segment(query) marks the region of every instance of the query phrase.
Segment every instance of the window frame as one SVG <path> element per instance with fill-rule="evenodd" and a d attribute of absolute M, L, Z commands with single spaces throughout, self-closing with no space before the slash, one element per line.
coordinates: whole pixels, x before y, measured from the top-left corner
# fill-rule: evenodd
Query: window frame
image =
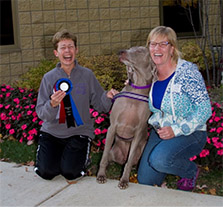
<path fill-rule="evenodd" d="M 19 29 L 18 11 L 18 1 L 11 0 L 12 12 L 13 29 L 14 40 L 14 44 L 10 45 L 0 45 L 0 53 L 4 53 L 20 51 L 21 50 L 20 46 Z"/>
<path fill-rule="evenodd" d="M 186 39 L 195 38 L 195 36 L 194 31 L 190 31 L 192 32 L 176 32 L 179 39 Z M 165 27 L 164 22 L 164 17 L 163 8 L 162 1 L 164 0 L 159 0 L 160 17 L 160 25 L 164 25 Z M 198 37 L 202 37 L 202 24 L 200 24 L 199 27 L 199 31 L 196 31 L 196 36 Z M 199 13 L 200 12 L 203 10 L 199 9 Z M 201 12 L 201 17 L 203 16 Z M 203 20 L 204 19 L 200 20 L 203 21 Z M 202 5 L 201 6 L 202 8 Z"/>

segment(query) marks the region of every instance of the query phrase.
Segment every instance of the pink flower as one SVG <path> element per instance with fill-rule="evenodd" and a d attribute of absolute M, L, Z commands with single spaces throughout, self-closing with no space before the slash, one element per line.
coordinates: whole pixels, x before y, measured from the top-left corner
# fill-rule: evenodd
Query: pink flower
<path fill-rule="evenodd" d="M 25 130 L 27 127 L 27 125 L 25 124 L 21 126 L 22 130 Z"/>
<path fill-rule="evenodd" d="M 104 129 L 100 132 L 103 134 L 107 133 L 108 130 L 106 129 Z"/>
<path fill-rule="evenodd" d="M 17 119 L 18 121 L 21 117 L 22 116 L 20 112 L 17 117 Z"/>
<path fill-rule="evenodd" d="M 0 104 L 0 108 L 3 108 L 5 106 L 2 104 Z"/>
<path fill-rule="evenodd" d="M 20 138 L 19 142 L 22 143 L 23 142 L 23 138 L 24 137 Z"/>
<path fill-rule="evenodd" d="M 33 112 L 29 110 L 28 112 L 27 110 L 27 115 L 31 115 L 32 113 Z"/>
<path fill-rule="evenodd" d="M 201 159 L 203 157 L 205 157 L 209 155 L 209 150 L 205 149 L 204 148 L 200 154 Z"/>
<path fill-rule="evenodd" d="M 215 104 L 217 107 L 218 108 L 222 107 L 221 106 L 219 103 L 215 103 Z"/>
<path fill-rule="evenodd" d="M 6 92 L 6 89 L 4 88 L 1 89 L 2 92 Z"/>
<path fill-rule="evenodd" d="M 219 117 L 215 117 L 214 120 L 216 122 L 220 121 L 221 119 Z"/>
<path fill-rule="evenodd" d="M 22 93 L 26 91 L 24 89 L 20 89 L 21 94 Z"/>
<path fill-rule="evenodd" d="M 20 102 L 19 98 L 16 98 L 12 100 L 17 104 L 21 103 Z"/>
<path fill-rule="evenodd" d="M 212 137 L 212 142 L 214 143 L 218 141 L 219 139 L 219 137 Z"/>
<path fill-rule="evenodd" d="M 223 132 L 223 127 L 218 127 L 216 131 L 219 135 L 221 132 L 222 130 Z"/>
<path fill-rule="evenodd" d="M 12 109 L 8 114 L 10 117 L 13 113 L 13 112 Z"/>
<path fill-rule="evenodd" d="M 0 118 L 1 116 L 1 120 L 6 120 L 7 117 L 5 113 L 1 113 Z"/>
<path fill-rule="evenodd" d="M 24 132 L 22 133 L 23 137 L 27 137 L 27 134 Z"/>
<path fill-rule="evenodd" d="M 32 113 L 33 117 L 36 117 L 37 115 L 36 111 L 35 111 Z"/>
<path fill-rule="evenodd" d="M 93 117 L 95 117 L 99 115 L 100 114 L 96 111 L 95 110 L 92 114 Z"/>
<path fill-rule="evenodd" d="M 106 140 L 107 139 L 104 139 L 103 138 L 102 142 L 105 146 Z"/>
<path fill-rule="evenodd" d="M 104 118 L 103 118 L 99 116 L 95 121 L 98 125 L 99 124 L 104 121 Z"/>
<path fill-rule="evenodd" d="M 23 108 L 27 109 L 31 106 L 28 105 Z"/>
<path fill-rule="evenodd" d="M 214 145 L 217 149 L 222 148 L 223 148 L 223 144 L 219 142 L 215 142 Z"/>
<path fill-rule="evenodd" d="M 32 120 L 32 122 L 34 122 L 39 118 L 36 117 L 35 116 Z"/>
<path fill-rule="evenodd" d="M 9 91 L 7 94 L 6 92 L 6 97 L 10 97 L 11 93 Z"/>
<path fill-rule="evenodd" d="M 9 132 L 10 134 L 14 134 L 15 132 L 15 130 L 14 129 L 10 129 Z"/>
<path fill-rule="evenodd" d="M 210 144 L 211 144 L 211 140 L 208 136 L 207 138 L 207 143 Z"/>
<path fill-rule="evenodd" d="M 90 114 L 95 110 L 91 108 L 89 110 Z"/>
<path fill-rule="evenodd" d="M 6 109 L 10 108 L 10 104 L 9 104 L 5 106 L 5 110 Z"/>
<path fill-rule="evenodd" d="M 11 124 L 9 123 L 10 124 L 6 124 L 5 127 L 7 130 L 11 128 Z"/>
<path fill-rule="evenodd" d="M 31 106 L 31 109 L 35 108 L 35 105 L 33 103 Z"/>
<path fill-rule="evenodd" d="M 39 122 L 39 125 L 42 125 L 43 121 L 41 119 Z"/>
<path fill-rule="evenodd" d="M 96 145 L 96 146 L 100 147 L 98 146 L 101 146 L 101 143 L 99 139 Z"/>
<path fill-rule="evenodd" d="M 207 122 L 212 123 L 213 123 L 213 119 L 211 119 Z"/>
<path fill-rule="evenodd" d="M 7 89 L 9 90 L 12 89 L 10 85 L 7 85 L 6 88 Z"/>
<path fill-rule="evenodd" d="M 27 138 L 27 140 L 32 140 L 33 139 L 33 135 L 29 135 Z"/>
<path fill-rule="evenodd" d="M 101 130 L 98 128 L 97 127 L 94 131 L 95 135 L 97 135 L 101 134 Z"/>
<path fill-rule="evenodd" d="M 11 118 L 12 120 L 16 120 L 16 116 L 12 115 Z"/>
<path fill-rule="evenodd" d="M 217 151 L 217 154 L 221 156 L 223 155 L 223 149 L 221 149 Z"/>
<path fill-rule="evenodd" d="M 197 158 L 197 156 L 194 156 L 189 159 L 191 161 L 198 159 Z"/>
<path fill-rule="evenodd" d="M 37 130 L 35 129 L 33 129 L 28 132 L 30 135 L 36 134 L 34 135 L 37 135 Z"/>
<path fill-rule="evenodd" d="M 212 128 L 208 131 L 211 132 L 215 132 L 216 130 L 216 128 Z"/>

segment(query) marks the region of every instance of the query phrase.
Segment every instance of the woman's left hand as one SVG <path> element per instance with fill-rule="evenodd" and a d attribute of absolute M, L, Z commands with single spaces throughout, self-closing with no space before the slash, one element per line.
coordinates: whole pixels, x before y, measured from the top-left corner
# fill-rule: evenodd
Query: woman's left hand
<path fill-rule="evenodd" d="M 157 130 L 157 134 L 158 133 L 160 138 L 163 139 L 170 139 L 174 137 L 175 137 L 175 135 L 172 129 L 172 127 L 168 126 L 164 127 L 163 127 Z"/>

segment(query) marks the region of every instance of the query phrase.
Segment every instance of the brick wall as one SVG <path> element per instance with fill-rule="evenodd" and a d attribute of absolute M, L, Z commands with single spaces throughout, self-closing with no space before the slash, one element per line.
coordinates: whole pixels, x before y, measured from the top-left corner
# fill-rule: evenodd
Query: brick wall
<path fill-rule="evenodd" d="M 145 45 L 146 39 L 148 34 L 151 29 L 159 24 L 159 5 L 157 0 L 12 0 L 16 4 L 17 10 L 18 37 L 20 45 L 18 50 L 5 52 L 0 54 L 0 84 L 5 83 L 10 84 L 16 80 L 31 67 L 36 66 L 40 60 L 45 58 L 49 59 L 53 58 L 53 48 L 51 42 L 52 36 L 58 31 L 64 28 L 68 29 L 76 34 L 78 38 L 79 51 L 87 56 L 105 54 L 115 53 L 121 49 L 137 45 Z"/>

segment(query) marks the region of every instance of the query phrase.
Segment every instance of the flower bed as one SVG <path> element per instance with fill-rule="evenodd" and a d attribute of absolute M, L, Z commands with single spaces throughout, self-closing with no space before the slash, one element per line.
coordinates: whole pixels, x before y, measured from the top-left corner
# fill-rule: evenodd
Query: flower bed
<path fill-rule="evenodd" d="M 0 104 L 0 124 L 1 130 L 0 137 L 4 142 L 4 139 L 16 139 L 20 142 L 29 145 L 33 144 L 38 136 L 38 133 L 43 122 L 38 118 L 36 113 L 35 108 L 37 97 L 37 93 L 33 90 L 29 90 L 22 88 L 14 88 L 8 85 L 1 85 Z M 207 166 L 210 168 L 222 168 L 223 162 L 222 163 L 223 153 L 223 110 L 221 105 L 216 102 L 212 102 L 212 115 L 207 123 L 207 131 L 208 133 L 207 142 L 204 148 L 201 153 L 197 156 L 192 157 L 191 160 L 195 160 L 199 164 L 203 166 Z M 92 144 L 92 150 L 97 151 L 95 152 L 103 151 L 106 140 L 106 136 L 107 130 L 109 126 L 109 113 L 99 113 L 93 109 L 89 109 L 89 114 L 90 112 L 95 122 L 95 138 Z"/>

